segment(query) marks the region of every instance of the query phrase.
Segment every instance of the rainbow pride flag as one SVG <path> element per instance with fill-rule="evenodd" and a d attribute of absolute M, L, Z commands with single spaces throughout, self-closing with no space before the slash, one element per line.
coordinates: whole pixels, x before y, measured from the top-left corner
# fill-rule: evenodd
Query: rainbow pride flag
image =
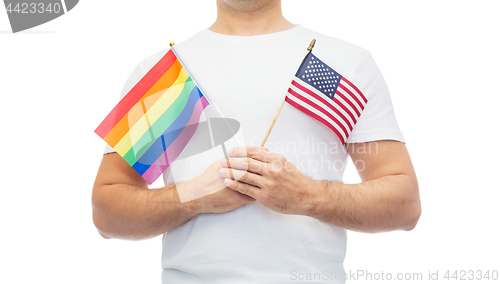
<path fill-rule="evenodd" d="M 119 102 L 96 129 L 95 133 L 105 141 L 121 156 L 151 185 L 180 154 L 195 133 L 202 111 L 210 104 L 182 65 L 173 51 L 169 50 L 162 58 Z"/>

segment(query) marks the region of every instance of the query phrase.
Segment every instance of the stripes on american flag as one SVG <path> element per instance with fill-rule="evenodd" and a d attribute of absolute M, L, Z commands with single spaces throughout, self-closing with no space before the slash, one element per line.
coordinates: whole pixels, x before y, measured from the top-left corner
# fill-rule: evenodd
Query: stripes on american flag
<path fill-rule="evenodd" d="M 324 124 L 334 132 L 339 138 L 343 144 L 345 144 L 367 103 L 367 99 L 357 87 L 311 53 L 309 53 L 303 61 L 292 82 L 287 94 L 286 101 L 293 106 Z"/>

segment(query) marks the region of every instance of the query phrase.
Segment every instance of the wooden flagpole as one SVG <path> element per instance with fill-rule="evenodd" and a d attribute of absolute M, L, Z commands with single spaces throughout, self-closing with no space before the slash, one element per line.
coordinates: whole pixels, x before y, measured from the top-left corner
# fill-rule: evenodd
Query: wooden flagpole
<path fill-rule="evenodd" d="M 261 147 L 264 147 L 265 144 L 276 121 L 285 103 L 286 97 L 286 95 L 283 99 L 281 104 L 272 122 L 262 143 L 261 142 Z M 313 39 L 310 44 L 308 48 L 307 47 L 307 52 L 303 59 L 311 52 L 315 44 L 316 40 L 314 39 Z"/>

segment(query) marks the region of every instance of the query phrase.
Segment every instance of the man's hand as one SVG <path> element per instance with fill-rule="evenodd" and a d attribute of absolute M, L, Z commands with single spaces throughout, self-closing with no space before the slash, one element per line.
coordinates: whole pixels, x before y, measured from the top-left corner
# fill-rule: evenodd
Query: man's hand
<path fill-rule="evenodd" d="M 314 193 L 320 188 L 318 182 L 312 180 L 303 175 L 292 163 L 288 161 L 281 155 L 269 152 L 266 148 L 260 147 L 238 147 L 228 151 L 229 163 L 225 160 L 220 161 L 222 166 L 220 172 L 220 176 L 224 178 L 224 182 L 230 189 L 252 197 L 268 208 L 281 213 L 306 215 L 315 205 L 314 197 L 319 195 Z"/>
<path fill-rule="evenodd" d="M 255 201 L 255 199 L 249 196 L 227 188 L 224 183 L 224 179 L 220 177 L 219 173 L 221 168 L 221 162 L 218 160 L 210 165 L 203 174 L 186 183 L 177 185 L 177 189 L 182 202 L 184 198 L 193 199 L 193 200 L 186 203 L 192 206 L 197 214 L 202 213 L 221 213 L 233 210 L 245 204 L 250 203 Z"/>
<path fill-rule="evenodd" d="M 220 160 L 210 165 L 203 174 L 192 180 L 178 185 L 167 185 L 161 188 L 151 189 L 145 180 L 121 157 L 116 153 L 111 153 L 103 156 L 93 189 L 92 196 L 93 220 L 98 231 L 104 238 L 116 238 L 134 240 L 144 239 L 157 236 L 182 224 L 200 213 L 218 213 L 225 212 L 235 209 L 244 204 L 255 201 L 253 198 L 234 191 L 225 187 L 223 180 L 219 175 Z M 218 191 L 209 195 L 187 202 L 181 203 L 177 191 L 182 185 L 199 192 L 205 190 Z"/>
<path fill-rule="evenodd" d="M 348 149 L 363 182 L 358 184 L 329 183 L 311 180 L 300 173 L 294 165 L 281 156 L 258 147 L 236 148 L 229 154 L 229 163 L 223 160 L 220 174 L 229 188 L 254 198 L 270 209 L 283 213 L 305 215 L 347 229 L 365 232 L 379 232 L 397 230 L 412 230 L 418 222 L 421 210 L 417 179 L 404 143 L 390 140 L 382 140 L 374 142 L 350 144 Z M 372 150 L 363 152 L 373 146 Z"/>

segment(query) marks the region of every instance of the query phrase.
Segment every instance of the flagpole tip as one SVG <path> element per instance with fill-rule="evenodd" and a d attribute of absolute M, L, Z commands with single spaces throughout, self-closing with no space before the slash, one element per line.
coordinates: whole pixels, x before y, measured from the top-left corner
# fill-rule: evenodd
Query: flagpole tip
<path fill-rule="evenodd" d="M 313 39 L 310 44 L 308 48 L 306 49 L 310 52 L 311 52 L 315 45 L 316 41 L 316 39 Z"/>
<path fill-rule="evenodd" d="M 171 47 L 176 44 L 174 42 L 170 42 L 170 45 Z"/>

